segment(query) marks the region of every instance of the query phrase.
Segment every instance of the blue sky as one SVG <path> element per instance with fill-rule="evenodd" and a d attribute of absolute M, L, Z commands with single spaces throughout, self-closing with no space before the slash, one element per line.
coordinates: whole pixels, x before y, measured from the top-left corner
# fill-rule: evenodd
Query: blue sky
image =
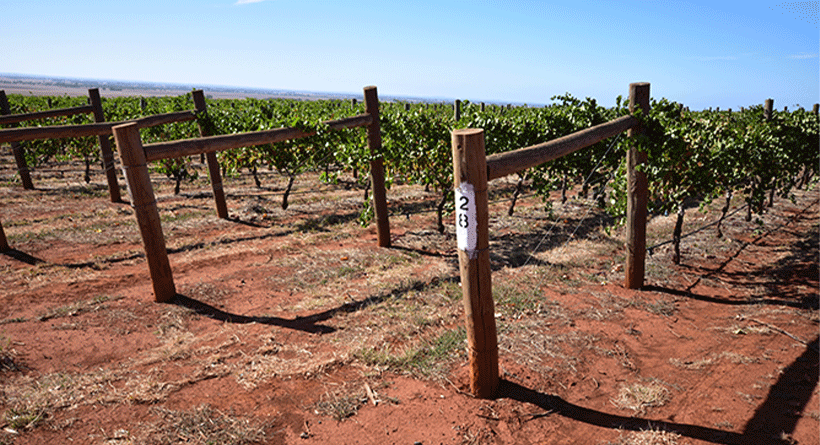
<path fill-rule="evenodd" d="M 364 85 L 377 85 L 381 96 L 406 96 L 509 103 L 546 104 L 552 96 L 568 92 L 579 98 L 591 97 L 610 107 L 618 95 L 626 96 L 630 82 L 649 81 L 653 98 L 666 97 L 694 108 L 739 108 L 774 98 L 776 108 L 803 106 L 807 108 L 820 101 L 818 2 L 746 1 L 741 2 L 636 0 L 612 1 L 513 1 L 507 0 L 435 1 L 187 0 L 123 2 L 117 1 L 1 0 L 3 19 L 1 72 L 49 76 L 176 83 L 197 86 L 218 85 L 360 94 Z"/>

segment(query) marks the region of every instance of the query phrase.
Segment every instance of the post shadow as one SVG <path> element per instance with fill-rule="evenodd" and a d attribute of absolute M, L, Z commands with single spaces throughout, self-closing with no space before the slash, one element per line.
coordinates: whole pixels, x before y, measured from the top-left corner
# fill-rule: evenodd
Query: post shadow
<path fill-rule="evenodd" d="M 559 415 L 569 419 L 604 428 L 637 431 L 654 429 L 672 432 L 691 438 L 716 444 L 731 445 L 748 445 L 789 444 L 793 443 L 790 438 L 818 383 L 818 355 L 817 350 L 820 336 L 808 345 L 806 349 L 783 373 L 776 383 L 772 386 L 766 399 L 755 411 L 754 415 L 746 424 L 743 433 L 739 433 L 701 426 L 615 415 L 587 408 L 568 402 L 557 396 L 540 393 L 513 382 L 502 380 L 497 394 L 498 398 L 508 398 L 537 406 L 553 415 Z"/>
<path fill-rule="evenodd" d="M 809 343 L 801 356 L 785 369 L 778 380 L 770 389 L 766 400 L 756 409 L 755 414 L 747 423 L 744 430 L 744 435 L 751 437 L 760 437 L 764 442 L 780 438 L 781 433 L 788 435 L 793 433 L 802 413 L 805 409 L 820 379 L 818 373 L 818 344 L 820 340 L 820 336 Z"/>
<path fill-rule="evenodd" d="M 38 258 L 26 253 L 13 248 L 4 251 L 0 251 L 0 253 L 18 261 L 20 261 L 30 265 L 35 265 L 46 262 L 45 260 Z"/>

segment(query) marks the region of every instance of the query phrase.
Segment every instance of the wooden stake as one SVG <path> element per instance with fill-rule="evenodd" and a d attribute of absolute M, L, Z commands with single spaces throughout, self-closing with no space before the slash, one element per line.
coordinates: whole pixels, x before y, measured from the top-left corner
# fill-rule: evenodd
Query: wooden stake
<path fill-rule="evenodd" d="M 143 241 L 156 301 L 161 302 L 169 302 L 176 293 L 159 216 L 155 195 L 152 186 L 140 137 L 138 125 L 134 122 L 113 127 L 114 136 L 123 166 L 132 204 Z"/>
<path fill-rule="evenodd" d="M 0 252 L 4 252 L 10 250 L 11 250 L 9 244 L 8 244 L 6 236 L 2 226 L 2 223 L 0 221 Z"/>
<path fill-rule="evenodd" d="M 24 189 L 29 190 L 33 190 L 34 188 L 27 165 L 23 146 L 17 142 L 10 142 L 10 144 L 15 160 L 20 178 Z M 5 91 L 0 90 L 0 114 L 6 115 L 10 114 L 10 108 Z"/>
<path fill-rule="evenodd" d="M 470 364 L 470 387 L 473 395 L 480 398 L 490 398 L 494 396 L 499 384 L 497 336 L 492 293 L 489 246 L 487 174 L 484 134 L 483 129 L 461 129 L 452 132 L 452 144 L 454 171 L 454 184 L 456 191 L 458 250 L 465 313 Z"/>
<path fill-rule="evenodd" d="M 644 283 L 646 248 L 646 230 L 648 195 L 648 181 L 645 173 L 635 167 L 646 164 L 648 154 L 638 150 L 634 143 L 628 154 L 627 164 L 628 186 L 627 205 L 625 287 L 629 289 L 640 289 Z M 644 115 L 649 113 L 650 91 L 650 83 L 634 83 L 630 85 L 629 108 L 633 114 L 639 107 Z M 643 134 L 644 130 L 640 124 L 628 130 L 628 137 L 636 137 Z"/>
<path fill-rule="evenodd" d="M 764 120 L 767 121 L 771 120 L 773 113 L 773 99 L 766 99 L 764 105 Z"/>
<path fill-rule="evenodd" d="M 228 219 L 228 213 L 219 164 L 215 152 L 209 152 L 205 154 L 207 163 L 218 217 L 224 219 Z M 202 90 L 196 90 L 192 93 L 195 105 L 195 108 L 198 113 L 207 113 L 207 106 L 204 95 Z M 202 137 L 211 136 L 206 128 L 200 127 L 200 134 Z"/>
<path fill-rule="evenodd" d="M 376 86 L 369 86 L 364 88 L 364 94 L 366 113 L 372 117 L 372 121 L 367 127 L 368 148 L 374 159 L 370 162 L 371 172 L 371 181 L 373 189 L 373 199 L 378 235 L 378 246 L 383 247 L 390 247 L 391 243 L 390 234 L 389 218 L 387 206 L 383 161 L 381 153 L 382 149 L 382 143 L 380 131 L 379 104 Z"/>
<path fill-rule="evenodd" d="M 114 158 L 111 146 L 111 136 L 107 134 L 103 135 L 98 136 L 99 140 L 104 171 L 106 175 L 111 202 L 122 202 L 121 195 L 114 163 Z M 100 94 L 98 88 L 88 89 L 90 104 L 93 109 L 94 118 L 96 123 L 106 122 L 102 106 Z"/>

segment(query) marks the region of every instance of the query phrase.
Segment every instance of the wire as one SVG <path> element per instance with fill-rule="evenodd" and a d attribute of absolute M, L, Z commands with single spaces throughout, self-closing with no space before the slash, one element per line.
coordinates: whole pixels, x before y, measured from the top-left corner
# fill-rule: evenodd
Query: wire
<path fill-rule="evenodd" d="M 549 230 L 541 239 L 530 253 L 523 266 L 528 265 L 530 261 L 543 243 L 550 236 L 565 212 L 563 207 L 561 212 L 555 220 Z M 605 153 L 589 173 L 584 182 L 584 185 L 588 184 L 592 176 L 597 170 L 603 161 L 607 157 L 614 146 L 620 139 L 622 133 L 619 133 L 618 135 L 609 146 Z M 586 212 L 561 248 L 565 248 L 575 235 L 589 214 L 591 208 L 587 208 Z M 604 189 L 606 185 L 614 176 L 617 170 L 613 170 L 613 172 L 601 187 L 599 192 L 592 197 L 594 201 Z"/>

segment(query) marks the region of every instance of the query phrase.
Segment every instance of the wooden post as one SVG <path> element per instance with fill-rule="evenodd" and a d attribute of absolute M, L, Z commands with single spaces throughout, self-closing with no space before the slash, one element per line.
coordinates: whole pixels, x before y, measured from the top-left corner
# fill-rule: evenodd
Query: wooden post
<path fill-rule="evenodd" d="M 634 145 L 629 149 L 627 162 L 628 188 L 627 205 L 625 287 L 629 289 L 640 289 L 644 283 L 646 248 L 646 231 L 648 196 L 648 182 L 645 172 L 640 171 L 635 167 L 645 164 L 647 160 L 647 154 L 641 151 Z M 629 105 L 631 114 L 640 108 L 644 115 L 648 114 L 650 98 L 650 83 L 634 83 L 630 85 Z M 636 137 L 644 132 L 641 124 L 628 130 L 628 137 Z"/>
<path fill-rule="evenodd" d="M 224 219 L 228 219 L 228 213 L 219 164 L 215 152 L 209 152 L 205 154 L 207 163 L 218 217 Z M 197 113 L 207 113 L 207 106 L 204 95 L 203 90 L 194 90 L 192 94 Z M 203 128 L 200 124 L 200 135 L 203 137 L 208 136 L 212 136 L 207 128 Z"/>
<path fill-rule="evenodd" d="M 11 250 L 9 245 L 4 231 L 2 225 L 1 221 L 0 224 L 0 252 L 4 252 L 10 250 Z"/>
<path fill-rule="evenodd" d="M 123 166 L 131 199 L 131 204 L 134 209 L 144 246 L 155 296 L 155 302 L 169 302 L 176 293 L 155 197 L 146 163 L 145 153 L 140 138 L 139 130 L 136 123 L 128 123 L 113 127 L 114 136 Z"/>
<path fill-rule="evenodd" d="M 819 116 L 818 115 L 820 112 L 820 104 L 815 103 L 813 107 L 813 111 L 812 111 L 815 116 Z"/>
<path fill-rule="evenodd" d="M 34 188 L 25 158 L 24 146 L 17 142 L 11 142 L 10 144 L 15 160 L 23 188 L 27 190 L 33 190 Z M 0 90 L 0 114 L 5 115 L 10 114 L 10 107 L 4 90 Z M 16 127 L 18 125 L 13 123 L 12 127 Z"/>
<path fill-rule="evenodd" d="M 767 99 L 765 100 L 764 109 L 764 120 L 767 121 L 771 120 L 773 113 L 773 99 Z"/>
<path fill-rule="evenodd" d="M 390 234 L 389 218 L 387 206 L 385 182 L 382 152 L 382 141 L 380 132 L 379 105 L 376 86 L 369 86 L 364 88 L 364 94 L 366 113 L 372 115 L 372 122 L 367 127 L 368 148 L 373 159 L 370 163 L 371 171 L 371 179 L 373 190 L 373 202 L 377 224 L 378 238 L 378 246 L 383 247 L 390 247 L 391 243 Z"/>
<path fill-rule="evenodd" d="M 461 116 L 461 100 L 457 99 L 456 98 L 454 105 L 454 119 L 457 123 L 460 120 Z"/>
<path fill-rule="evenodd" d="M 452 143 L 454 174 L 454 184 L 456 191 L 456 223 L 458 242 L 458 253 L 465 313 L 470 365 L 470 387 L 473 395 L 480 398 L 490 398 L 494 396 L 499 384 L 498 349 L 492 290 L 489 250 L 487 171 L 483 129 L 461 129 L 452 132 Z"/>
<path fill-rule="evenodd" d="M 104 170 L 108 185 L 111 202 L 122 202 L 117 175 L 114 163 L 114 158 L 111 146 L 111 135 L 98 135 L 99 140 Z M 93 109 L 94 118 L 96 123 L 106 122 L 102 106 L 100 94 L 98 88 L 93 88 L 88 90 L 90 103 Z"/>

